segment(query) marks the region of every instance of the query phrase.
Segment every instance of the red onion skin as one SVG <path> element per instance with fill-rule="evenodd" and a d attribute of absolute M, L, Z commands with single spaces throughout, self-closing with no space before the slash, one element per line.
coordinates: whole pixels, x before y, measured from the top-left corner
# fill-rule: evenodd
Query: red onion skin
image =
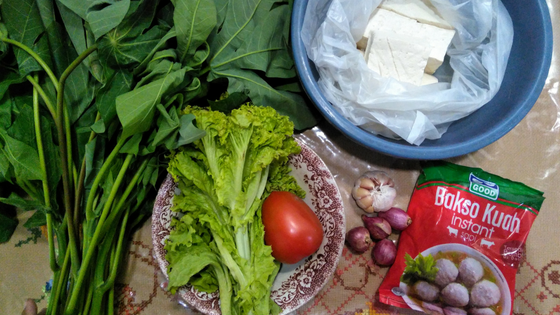
<path fill-rule="evenodd" d="M 375 262 L 379 265 L 384 266 L 389 266 L 393 264 L 395 260 L 397 251 L 396 245 L 392 241 L 388 239 L 384 239 L 378 242 L 377 242 L 372 251 L 372 257 Z"/>
<path fill-rule="evenodd" d="M 347 232 L 345 241 L 350 249 L 357 253 L 362 253 L 368 250 L 373 244 L 369 232 L 364 226 L 360 226 L 353 228 Z"/>
<path fill-rule="evenodd" d="M 385 219 L 391 226 L 394 230 L 401 231 L 405 230 L 412 222 L 412 220 L 408 214 L 403 210 L 399 208 L 393 207 L 387 211 L 378 213 L 378 217 Z"/>
<path fill-rule="evenodd" d="M 378 240 L 384 239 L 392 233 L 392 229 L 390 223 L 384 219 L 379 217 L 370 217 L 366 215 L 362 215 L 362 219 L 366 228 L 368 229 L 370 233 L 372 238 Z"/>

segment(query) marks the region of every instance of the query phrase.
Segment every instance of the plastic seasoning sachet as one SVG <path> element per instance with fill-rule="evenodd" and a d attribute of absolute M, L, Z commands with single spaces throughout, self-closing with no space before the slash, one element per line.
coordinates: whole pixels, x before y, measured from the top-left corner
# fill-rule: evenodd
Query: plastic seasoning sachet
<path fill-rule="evenodd" d="M 511 181 L 476 168 L 471 168 L 444 162 L 429 162 L 423 169 L 409 203 L 408 212 L 413 222 L 400 236 L 396 261 L 389 271 L 379 290 L 379 301 L 390 305 L 422 311 L 431 314 L 460 315 L 473 314 L 494 315 L 511 315 L 514 297 L 516 273 L 523 256 L 525 240 L 544 200 L 543 193 L 518 182 Z"/>

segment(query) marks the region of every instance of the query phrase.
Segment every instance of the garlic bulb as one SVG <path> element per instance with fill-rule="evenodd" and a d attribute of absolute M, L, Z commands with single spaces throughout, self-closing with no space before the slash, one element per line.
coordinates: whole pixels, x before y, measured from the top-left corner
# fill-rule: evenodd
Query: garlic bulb
<path fill-rule="evenodd" d="M 355 183 L 352 192 L 353 197 L 360 208 L 369 213 L 386 211 L 392 207 L 396 196 L 396 192 L 393 181 L 385 172 L 379 171 L 368 171 L 358 178 Z"/>

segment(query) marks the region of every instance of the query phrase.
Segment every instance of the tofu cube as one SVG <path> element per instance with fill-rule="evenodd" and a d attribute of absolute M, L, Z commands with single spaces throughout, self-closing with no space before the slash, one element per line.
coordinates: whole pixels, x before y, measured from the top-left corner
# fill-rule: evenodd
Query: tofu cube
<path fill-rule="evenodd" d="M 375 64 L 381 76 L 386 77 L 392 77 L 402 82 L 406 82 L 416 85 L 421 85 L 424 72 L 428 59 L 431 48 L 427 43 L 419 41 L 397 34 L 390 32 L 379 31 L 373 33 L 370 38 L 371 43 L 367 60 L 368 66 L 375 71 Z"/>
<path fill-rule="evenodd" d="M 427 43 L 431 48 L 425 72 L 432 75 L 443 62 L 449 45 L 455 34 L 455 30 L 446 29 L 428 24 L 420 23 L 415 20 L 385 9 L 379 8 L 374 13 L 367 26 L 362 40 L 358 44 L 358 48 L 363 49 L 367 48 L 367 42 L 368 38 L 372 32 L 384 32 L 393 33 L 401 36 L 401 38 L 408 38 L 412 41 Z"/>
<path fill-rule="evenodd" d="M 384 0 L 379 7 L 396 13 L 415 20 L 419 22 L 446 29 L 453 30 L 453 27 L 435 12 L 435 8 L 427 6 L 422 0 Z"/>

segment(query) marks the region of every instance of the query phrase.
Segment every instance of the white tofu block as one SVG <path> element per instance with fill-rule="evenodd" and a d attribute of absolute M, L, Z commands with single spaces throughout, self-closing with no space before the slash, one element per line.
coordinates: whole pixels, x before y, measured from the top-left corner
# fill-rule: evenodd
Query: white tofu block
<path fill-rule="evenodd" d="M 389 10 L 422 23 L 428 24 L 442 28 L 451 30 L 454 28 L 435 12 L 432 5 L 432 9 L 421 0 L 385 0 L 380 4 L 380 8 Z"/>
<path fill-rule="evenodd" d="M 375 55 L 371 58 L 370 59 L 371 51 L 371 47 L 373 42 L 373 32 L 371 32 L 368 36 L 368 38 L 372 38 L 372 40 L 367 40 L 367 45 L 364 54 L 366 63 L 368 67 L 369 68 L 379 74 L 381 73 L 379 67 L 379 63 L 378 59 Z"/>
<path fill-rule="evenodd" d="M 389 38 L 385 37 L 377 36 L 374 34 L 370 33 L 371 36 L 368 43 L 369 49 L 368 59 L 367 63 L 369 68 L 375 71 L 377 66 L 377 72 L 383 77 L 391 77 L 399 81 L 399 76 L 396 68 L 391 49 L 389 45 Z"/>
<path fill-rule="evenodd" d="M 377 62 L 381 75 L 385 77 L 392 77 L 400 81 L 417 85 L 421 84 L 430 51 L 430 47 L 427 43 L 411 40 L 407 37 L 391 32 L 386 32 L 381 31 L 374 32 L 372 37 L 370 36 L 371 45 L 367 64 Z"/>
<path fill-rule="evenodd" d="M 420 24 L 420 28 L 419 32 L 424 36 L 429 43 L 432 48 L 428 62 L 426 67 L 425 72 L 429 74 L 432 74 L 440 67 L 444 60 L 447 53 L 447 51 L 452 40 L 455 35 L 456 31 L 437 27 L 427 24 Z"/>
<path fill-rule="evenodd" d="M 425 85 L 437 83 L 439 82 L 437 78 L 435 76 L 425 73 L 424 73 L 422 77 L 421 84 L 421 85 Z"/>
<path fill-rule="evenodd" d="M 415 20 L 408 18 L 388 10 L 382 9 L 376 9 L 370 18 L 363 35 L 362 39 L 356 44 L 359 49 L 366 49 L 369 36 L 370 33 L 374 31 L 388 31 L 395 30 L 395 31 L 399 28 L 403 28 L 414 27 L 415 24 L 419 24 Z"/>
<path fill-rule="evenodd" d="M 385 9 L 380 8 L 375 11 L 367 25 L 364 37 L 357 45 L 363 45 L 363 42 L 367 43 L 367 39 L 371 32 L 390 32 L 407 37 L 412 41 L 428 43 L 431 47 L 429 59 L 425 71 L 432 75 L 442 63 L 445 57 L 447 50 L 452 39 L 455 34 L 455 30 L 451 30 L 438 27 L 428 24 L 420 23 L 415 20 Z"/>

